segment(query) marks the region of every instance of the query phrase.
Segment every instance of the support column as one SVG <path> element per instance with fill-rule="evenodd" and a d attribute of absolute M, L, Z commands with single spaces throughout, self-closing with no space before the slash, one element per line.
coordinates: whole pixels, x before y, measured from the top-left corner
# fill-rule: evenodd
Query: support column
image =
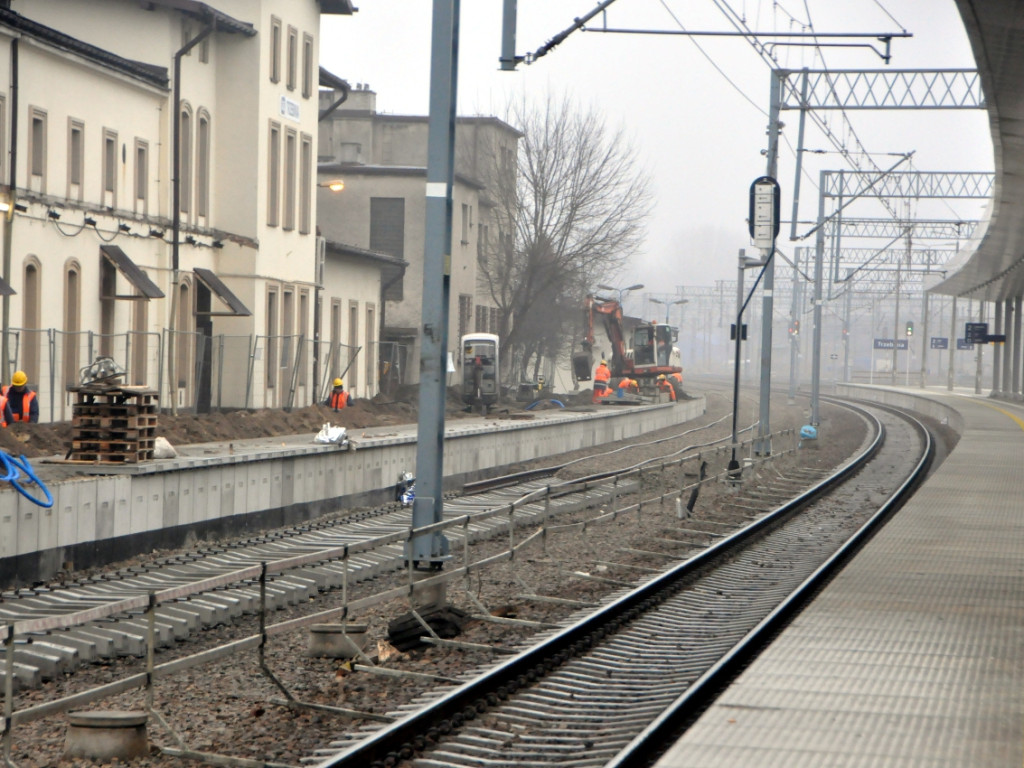
<path fill-rule="evenodd" d="M 1022 297 L 1018 296 L 1013 299 L 1013 339 L 1011 384 L 1010 393 L 1012 397 L 1019 399 L 1021 394 L 1021 340 L 1022 320 L 1021 316 L 1022 302 Z"/>
<path fill-rule="evenodd" d="M 1015 338 L 1012 329 L 1013 307 L 1012 298 L 1004 301 L 1003 330 L 1008 340 L 1002 345 L 1002 354 L 1001 379 L 999 387 L 1000 395 L 1004 397 L 1009 396 L 1012 392 L 1012 346 Z"/>
<path fill-rule="evenodd" d="M 947 378 L 947 391 L 953 391 L 955 383 L 955 364 L 957 348 L 957 297 L 953 296 L 952 302 L 951 321 L 949 352 Z"/>
<path fill-rule="evenodd" d="M 1002 345 L 998 343 L 994 345 L 993 354 L 993 376 L 990 396 L 995 397 L 1000 396 L 1001 384 Z M 999 334 L 1003 333 L 1003 302 L 996 301 L 994 313 L 994 333 Z"/>

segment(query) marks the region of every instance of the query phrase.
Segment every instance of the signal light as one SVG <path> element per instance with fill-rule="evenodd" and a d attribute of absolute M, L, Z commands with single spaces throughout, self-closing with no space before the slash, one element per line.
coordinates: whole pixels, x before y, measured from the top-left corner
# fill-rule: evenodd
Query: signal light
<path fill-rule="evenodd" d="M 912 321 L 906 321 L 906 328 L 905 332 L 907 337 L 913 336 L 914 330 L 914 325 Z"/>

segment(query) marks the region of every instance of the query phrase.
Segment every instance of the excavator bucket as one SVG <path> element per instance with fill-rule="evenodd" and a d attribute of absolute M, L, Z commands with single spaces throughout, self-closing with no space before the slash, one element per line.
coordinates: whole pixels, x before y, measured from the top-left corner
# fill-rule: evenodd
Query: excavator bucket
<path fill-rule="evenodd" d="M 574 354 L 572 358 L 572 362 L 575 378 L 579 381 L 590 381 L 592 377 L 593 365 L 593 358 L 590 352 L 583 351 Z"/>

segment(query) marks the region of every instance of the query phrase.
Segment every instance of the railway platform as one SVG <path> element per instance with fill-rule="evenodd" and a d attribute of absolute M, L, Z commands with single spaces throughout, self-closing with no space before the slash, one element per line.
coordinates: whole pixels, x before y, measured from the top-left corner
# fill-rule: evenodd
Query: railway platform
<path fill-rule="evenodd" d="M 839 393 L 879 401 L 926 398 L 930 409 L 949 407 L 961 437 L 955 449 L 909 501 L 718 699 L 656 764 L 658 768 L 805 767 L 1002 767 L 1024 763 L 1024 484 L 1024 408 L 1006 402 L 936 390 L 890 390 L 847 385 Z"/>

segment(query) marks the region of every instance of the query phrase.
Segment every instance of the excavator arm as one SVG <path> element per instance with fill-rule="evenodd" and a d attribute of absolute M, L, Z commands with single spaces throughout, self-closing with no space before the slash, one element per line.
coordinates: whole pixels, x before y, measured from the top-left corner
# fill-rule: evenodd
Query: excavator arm
<path fill-rule="evenodd" d="M 618 301 L 607 299 L 599 299 L 589 294 L 584 301 L 584 337 L 581 343 L 582 351 L 573 355 L 573 368 L 577 381 L 591 381 L 594 364 L 593 348 L 595 341 L 594 333 L 595 315 L 600 318 L 606 334 L 611 344 L 611 353 L 610 368 L 613 376 L 622 376 L 626 371 L 627 363 L 625 341 L 622 326 L 622 308 Z"/>

